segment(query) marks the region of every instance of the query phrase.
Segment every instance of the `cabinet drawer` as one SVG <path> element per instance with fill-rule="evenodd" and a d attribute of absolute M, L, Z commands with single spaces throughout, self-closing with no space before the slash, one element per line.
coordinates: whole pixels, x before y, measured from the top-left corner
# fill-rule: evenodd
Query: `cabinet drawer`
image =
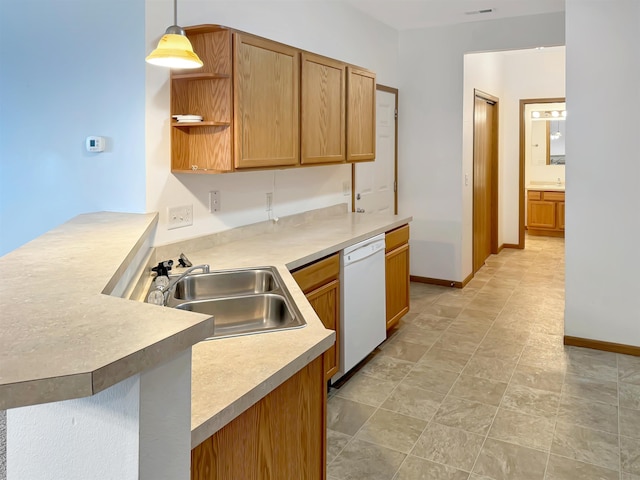
<path fill-rule="evenodd" d="M 291 274 L 305 294 L 316 288 L 328 283 L 334 279 L 339 278 L 340 266 L 339 253 L 318 261 L 310 265 L 302 267 Z"/>
<path fill-rule="evenodd" d="M 385 247 L 386 253 L 396 248 L 401 245 L 408 243 L 409 239 L 409 225 L 407 224 L 391 231 L 387 232 L 385 236 Z"/>
<path fill-rule="evenodd" d="M 542 198 L 542 192 L 529 190 L 527 196 L 528 200 L 541 200 Z"/>
<path fill-rule="evenodd" d="M 559 192 L 545 191 L 543 194 L 543 199 L 547 201 L 560 201 L 564 202 L 565 200 L 565 193 L 563 192 Z"/>

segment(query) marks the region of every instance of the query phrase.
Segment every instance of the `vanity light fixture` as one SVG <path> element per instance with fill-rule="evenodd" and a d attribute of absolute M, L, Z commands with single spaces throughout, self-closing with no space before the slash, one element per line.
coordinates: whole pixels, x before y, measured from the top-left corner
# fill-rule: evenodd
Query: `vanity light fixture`
<path fill-rule="evenodd" d="M 192 46 L 183 29 L 177 25 L 177 0 L 174 0 L 174 24 L 168 27 L 165 33 L 159 42 L 157 48 L 146 57 L 146 62 L 155 65 L 172 68 L 182 68 L 186 69 L 203 67 L 203 62 L 194 51 Z"/>
<path fill-rule="evenodd" d="M 531 118 L 535 120 L 566 120 L 566 110 L 560 111 L 545 111 L 539 110 L 541 111 L 531 111 Z"/>

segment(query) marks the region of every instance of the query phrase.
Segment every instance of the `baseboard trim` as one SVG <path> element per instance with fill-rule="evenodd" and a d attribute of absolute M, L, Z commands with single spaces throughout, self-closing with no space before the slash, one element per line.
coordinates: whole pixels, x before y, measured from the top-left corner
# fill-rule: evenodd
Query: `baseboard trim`
<path fill-rule="evenodd" d="M 545 230 L 528 228 L 528 234 L 531 236 L 543 236 L 563 238 L 565 237 L 565 232 L 563 231 L 551 230 Z"/>
<path fill-rule="evenodd" d="M 506 243 L 501 246 L 504 248 L 518 249 L 522 249 L 525 247 L 522 247 L 518 244 L 508 244 Z"/>
<path fill-rule="evenodd" d="M 603 341 L 564 335 L 564 345 L 589 348 L 599 350 L 635 356 L 640 356 L 640 347 Z"/>
<path fill-rule="evenodd" d="M 473 272 L 467 276 L 463 281 L 461 285 L 461 288 L 465 287 L 474 277 L 474 273 Z"/>
<path fill-rule="evenodd" d="M 410 275 L 410 281 L 421 283 L 430 284 L 448 287 L 457 288 L 463 288 L 463 282 L 459 282 L 447 280 L 418 276 Z"/>

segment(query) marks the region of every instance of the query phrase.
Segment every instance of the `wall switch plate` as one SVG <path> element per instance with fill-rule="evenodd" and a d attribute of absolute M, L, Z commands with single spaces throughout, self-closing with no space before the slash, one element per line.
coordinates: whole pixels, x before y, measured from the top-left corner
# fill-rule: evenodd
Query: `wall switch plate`
<path fill-rule="evenodd" d="M 351 182 L 349 181 L 343 181 L 342 186 L 343 195 L 346 196 L 350 195 L 351 193 Z"/>
<path fill-rule="evenodd" d="M 212 213 L 217 212 L 219 211 L 221 207 L 220 202 L 220 192 L 216 190 L 217 191 L 210 191 L 209 194 L 209 212 Z"/>
<path fill-rule="evenodd" d="M 267 193 L 266 194 L 266 211 L 272 211 L 273 192 L 269 192 Z"/>
<path fill-rule="evenodd" d="M 186 205 L 188 206 L 170 207 L 168 209 L 168 229 L 173 229 L 180 228 L 193 225 L 193 205 Z"/>

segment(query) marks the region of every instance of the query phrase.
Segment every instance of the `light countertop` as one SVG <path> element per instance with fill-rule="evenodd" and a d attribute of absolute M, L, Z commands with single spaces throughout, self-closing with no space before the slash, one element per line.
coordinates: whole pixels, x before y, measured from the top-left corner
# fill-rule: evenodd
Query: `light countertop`
<path fill-rule="evenodd" d="M 343 213 L 323 218 L 318 218 L 299 224 L 278 226 L 271 232 L 195 251 L 184 252 L 193 264 L 209 263 L 212 270 L 221 269 L 271 265 L 277 267 L 286 287 L 307 323 L 304 328 L 292 330 L 213 340 L 199 343 L 193 348 L 192 367 L 192 449 L 258 401 L 331 346 L 336 338 L 332 331 L 326 330 L 291 275 L 289 271 L 339 251 L 349 245 L 408 223 L 412 217 Z M 181 251 L 176 248 L 175 258 Z"/>
<path fill-rule="evenodd" d="M 184 249 L 184 242 L 157 248 L 163 253 L 172 252 L 167 258 L 176 258 L 183 251 L 194 264 L 209 263 L 212 270 L 272 265 L 277 268 L 291 297 L 307 323 L 304 328 L 200 342 L 213 333 L 213 320 L 205 315 L 152 305 L 109 295 L 129 265 L 148 245 L 157 223 L 157 214 L 142 215 L 102 212 L 79 216 L 1 258 L 0 307 L 0 409 L 4 409 L 93 395 L 120 381 L 155 365 L 192 346 L 192 446 L 196 446 L 277 387 L 331 346 L 336 338 L 333 331 L 325 329 L 289 271 L 335 253 L 354 243 L 401 226 L 411 221 L 411 217 L 344 213 L 315 217 L 299 222 L 284 221 L 265 232 L 231 240 L 221 244 L 207 243 L 207 237 L 196 242 L 198 248 Z"/>
<path fill-rule="evenodd" d="M 0 409 L 4 409 L 94 395 L 116 383 L 166 360 L 210 335 L 213 330 L 213 320 L 205 315 L 193 315 L 170 309 L 160 312 L 153 306 L 109 295 L 119 278 L 144 245 L 157 223 L 157 214 L 143 215 L 101 212 L 79 216 L 0 258 Z"/>
<path fill-rule="evenodd" d="M 539 184 L 530 184 L 526 186 L 526 190 L 545 191 L 558 191 L 565 192 L 565 184 L 563 183 L 559 185 L 556 183 L 543 183 Z"/>

